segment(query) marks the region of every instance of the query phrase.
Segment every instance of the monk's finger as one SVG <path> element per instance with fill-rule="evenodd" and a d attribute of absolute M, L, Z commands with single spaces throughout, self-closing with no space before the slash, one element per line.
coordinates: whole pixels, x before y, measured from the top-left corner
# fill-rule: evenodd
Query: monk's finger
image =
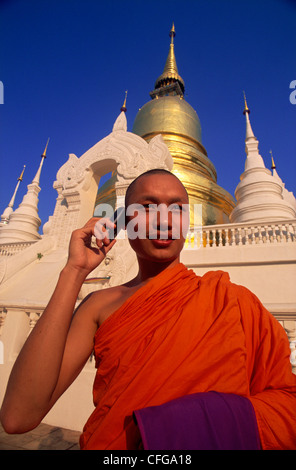
<path fill-rule="evenodd" d="M 111 242 L 110 240 L 108 245 L 102 244 L 101 248 L 100 249 L 101 252 L 106 256 L 106 255 L 111 248 L 112 250 L 112 248 L 116 242 L 116 239 L 113 239 Z"/>
<path fill-rule="evenodd" d="M 94 226 L 94 235 L 97 239 L 102 240 L 104 244 L 109 244 L 110 241 L 108 236 L 108 232 L 105 228 L 114 229 L 115 225 L 115 224 L 108 219 L 106 218 L 102 218 L 98 220 L 97 221 Z"/>

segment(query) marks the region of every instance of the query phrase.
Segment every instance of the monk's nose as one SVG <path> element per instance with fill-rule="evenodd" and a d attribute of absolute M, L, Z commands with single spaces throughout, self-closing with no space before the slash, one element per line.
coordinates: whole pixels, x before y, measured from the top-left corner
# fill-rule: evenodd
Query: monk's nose
<path fill-rule="evenodd" d="M 157 216 L 157 226 L 159 230 L 166 230 L 170 228 L 171 228 L 172 222 L 172 215 L 170 211 L 168 211 L 168 209 L 166 205 L 161 205 L 158 207 Z"/>

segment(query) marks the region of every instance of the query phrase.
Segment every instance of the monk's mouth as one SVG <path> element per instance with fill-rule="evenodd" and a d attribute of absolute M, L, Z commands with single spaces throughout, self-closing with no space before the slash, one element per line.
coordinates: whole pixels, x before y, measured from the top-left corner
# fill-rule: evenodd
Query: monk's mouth
<path fill-rule="evenodd" d="M 161 248 L 165 248 L 170 246 L 173 241 L 172 239 L 155 239 L 153 240 L 152 241 L 154 245 L 155 246 Z"/>
<path fill-rule="evenodd" d="M 172 233 L 170 232 L 168 232 L 152 231 L 147 233 L 147 238 L 149 238 L 151 240 L 160 240 L 171 241 L 177 237 L 174 237 Z"/>

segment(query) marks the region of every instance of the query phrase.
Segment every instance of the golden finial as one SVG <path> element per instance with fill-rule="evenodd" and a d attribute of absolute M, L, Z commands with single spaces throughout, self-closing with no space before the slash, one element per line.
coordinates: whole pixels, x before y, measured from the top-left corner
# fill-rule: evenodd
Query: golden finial
<path fill-rule="evenodd" d="M 169 34 L 169 35 L 171 38 L 171 43 L 172 45 L 174 40 L 175 34 L 176 36 L 175 29 L 174 22 L 173 22 L 171 30 Z"/>
<path fill-rule="evenodd" d="M 22 172 L 19 178 L 18 177 L 18 181 L 22 181 L 25 169 L 26 165 L 24 165 Z"/>
<path fill-rule="evenodd" d="M 171 85 L 177 82 L 180 88 L 175 90 L 179 96 L 183 96 L 185 88 L 184 82 L 180 75 L 178 74 L 178 70 L 174 50 L 174 37 L 176 36 L 174 22 L 169 35 L 171 37 L 171 41 L 169 51 L 164 68 L 163 72 L 157 79 L 155 83 L 155 89 L 160 89 L 169 85 Z M 154 93 L 153 99 L 158 95 Z"/>
<path fill-rule="evenodd" d="M 245 107 L 243 113 L 243 114 L 247 114 L 246 113 L 250 114 L 250 111 L 247 105 L 246 96 L 244 91 L 243 90 L 244 98 Z"/>
<path fill-rule="evenodd" d="M 48 138 L 44 151 L 42 155 L 41 156 L 41 157 L 46 158 L 46 153 L 49 141 L 49 138 Z"/>
<path fill-rule="evenodd" d="M 271 149 L 269 153 L 271 154 L 271 158 L 272 164 L 271 169 L 276 169 L 275 163 L 273 158 L 272 151 Z"/>
<path fill-rule="evenodd" d="M 126 112 L 127 110 L 126 105 L 127 95 L 128 91 L 125 91 L 125 97 L 123 105 L 121 108 L 121 112 L 122 111 Z"/>

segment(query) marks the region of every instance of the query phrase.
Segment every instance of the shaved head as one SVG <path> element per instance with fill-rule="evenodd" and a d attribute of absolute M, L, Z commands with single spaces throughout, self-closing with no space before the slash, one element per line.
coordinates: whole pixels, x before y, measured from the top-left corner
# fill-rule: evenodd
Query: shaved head
<path fill-rule="evenodd" d="M 142 178 L 153 177 L 153 175 L 158 175 L 169 176 L 175 179 L 177 184 L 181 185 L 184 190 L 184 194 L 185 192 L 188 200 L 188 197 L 187 192 L 184 186 L 181 182 L 174 174 L 167 170 L 163 169 L 153 169 L 145 172 L 140 175 L 131 183 L 127 189 L 125 199 L 125 207 L 129 206 L 130 200 L 131 198 L 140 181 Z"/>
<path fill-rule="evenodd" d="M 127 231 L 129 242 L 136 254 L 139 262 L 140 270 L 147 270 L 147 263 L 175 263 L 179 262 L 179 257 L 184 245 L 189 223 L 189 202 L 187 192 L 181 181 L 175 175 L 169 171 L 164 169 L 153 169 L 138 176 L 130 185 L 127 190 L 125 200 Z"/>

